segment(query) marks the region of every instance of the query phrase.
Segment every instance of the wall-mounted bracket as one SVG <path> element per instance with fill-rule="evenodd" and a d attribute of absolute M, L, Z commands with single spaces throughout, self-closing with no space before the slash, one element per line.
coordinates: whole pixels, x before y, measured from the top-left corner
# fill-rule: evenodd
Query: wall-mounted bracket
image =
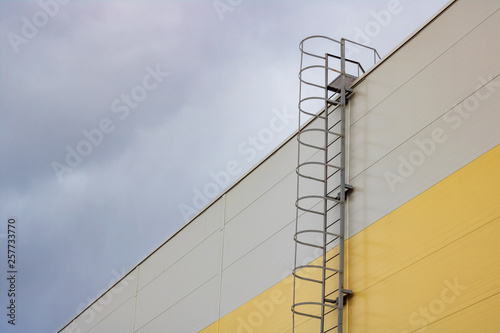
<path fill-rule="evenodd" d="M 346 198 L 348 194 L 354 190 L 354 187 L 353 186 L 349 184 L 345 184 L 345 196 Z M 334 199 L 336 200 L 340 200 L 340 191 Z"/>

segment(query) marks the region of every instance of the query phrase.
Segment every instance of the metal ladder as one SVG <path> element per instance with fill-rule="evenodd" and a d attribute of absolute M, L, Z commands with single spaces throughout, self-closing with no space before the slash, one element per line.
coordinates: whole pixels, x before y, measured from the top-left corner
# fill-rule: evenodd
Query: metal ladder
<path fill-rule="evenodd" d="M 323 36 L 312 36 L 300 41 L 301 59 L 299 98 L 299 117 L 297 183 L 295 246 L 293 301 L 292 309 L 293 317 L 293 332 L 343 332 L 344 308 L 345 299 L 352 294 L 351 290 L 344 288 L 344 264 L 345 252 L 344 245 L 346 205 L 347 193 L 353 189 L 346 181 L 346 119 L 345 108 L 348 98 L 353 92 L 350 86 L 364 70 L 360 63 L 346 58 L 346 42 L 353 43 L 359 47 L 371 50 L 374 54 L 374 63 L 380 57 L 375 49 L 344 39 L 339 41 Z M 320 44 L 328 44 L 328 48 L 334 47 L 334 53 L 321 53 L 311 50 L 319 41 L 319 50 L 325 50 Z M 311 118 L 305 126 L 301 126 L 303 117 Z"/>

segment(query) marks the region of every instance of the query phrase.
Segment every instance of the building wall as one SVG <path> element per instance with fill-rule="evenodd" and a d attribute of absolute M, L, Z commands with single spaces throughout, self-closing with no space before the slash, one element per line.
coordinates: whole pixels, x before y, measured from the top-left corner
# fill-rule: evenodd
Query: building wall
<path fill-rule="evenodd" d="M 349 158 L 349 182 L 356 188 L 349 198 L 346 285 L 355 292 L 346 307 L 348 332 L 428 332 L 461 331 L 499 332 L 500 318 L 494 312 L 500 305 L 500 199 L 500 90 L 500 1 L 458 1 L 454 2 L 359 81 L 348 105 L 350 119 Z M 199 332 L 209 333 L 291 332 L 292 269 L 294 254 L 297 142 L 292 137 L 157 250 L 96 302 L 77 317 L 62 332 L 140 332 Z M 296 332 L 312 332 L 315 328 L 315 321 L 297 318 Z M 298 262 L 312 262 L 318 255 L 311 251 L 298 258 Z M 312 292 L 303 286 L 298 286 L 300 293 Z"/>
<path fill-rule="evenodd" d="M 353 332 L 498 332 L 500 324 L 496 311 L 500 306 L 500 242 L 500 144 L 347 240 L 347 287 L 356 293 L 347 303 L 347 332 Z M 205 329 L 202 333 L 257 332 L 291 332 L 292 277 L 288 277 Z M 295 332 L 317 332 L 317 323 L 313 320 L 300 319 L 297 323 Z"/>

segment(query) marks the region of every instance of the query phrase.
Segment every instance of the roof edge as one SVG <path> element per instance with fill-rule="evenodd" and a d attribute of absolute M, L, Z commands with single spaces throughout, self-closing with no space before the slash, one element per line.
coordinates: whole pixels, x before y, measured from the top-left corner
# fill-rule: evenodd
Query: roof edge
<path fill-rule="evenodd" d="M 369 69 L 352 84 L 353 89 L 356 86 L 366 78 L 371 72 L 375 70 L 396 53 L 400 49 L 408 43 L 418 35 L 423 30 L 440 16 L 449 9 L 452 4 L 459 0 L 451 0 L 426 21 L 410 35 L 404 40 L 395 47 L 386 55 L 382 59 Z"/>

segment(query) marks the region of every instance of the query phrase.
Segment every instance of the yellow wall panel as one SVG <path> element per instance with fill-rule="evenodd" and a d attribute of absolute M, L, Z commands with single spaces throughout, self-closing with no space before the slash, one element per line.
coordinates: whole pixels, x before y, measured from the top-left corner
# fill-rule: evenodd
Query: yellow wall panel
<path fill-rule="evenodd" d="M 437 320 L 427 327 L 426 331 L 420 330 L 423 332 L 433 333 L 452 332 L 470 332 L 493 333 L 498 333 L 499 331 L 498 309 L 500 309 L 500 292 L 490 297 L 483 300 L 449 316 L 440 320 Z"/>
<path fill-rule="evenodd" d="M 203 333 L 242 333 L 265 332 L 284 332 L 291 327 L 291 316 L 292 290 L 293 278 L 290 276 L 285 279 L 265 292 L 256 297 L 251 301 L 233 311 L 215 323 L 200 331 Z"/>
<path fill-rule="evenodd" d="M 498 241 L 500 233 L 500 217 L 499 217 L 440 249 L 431 255 L 424 258 L 382 280 L 363 291 L 357 292 L 350 301 L 349 316 L 349 332 L 414 332 L 433 325 L 437 321 L 448 321 L 447 317 L 463 310 L 483 300 L 500 291 L 500 245 Z M 477 332 L 481 332 L 483 320 L 477 317 L 466 319 L 476 322 Z M 497 325 L 500 330 L 500 318 L 496 318 Z M 451 332 L 448 328 L 445 332 Z"/>
<path fill-rule="evenodd" d="M 458 172 L 453 174 L 435 186 L 408 202 L 348 240 L 347 245 L 349 261 L 348 270 L 350 288 L 361 291 L 396 272 L 429 255 L 446 245 L 467 234 L 500 215 L 500 145 L 488 153 L 475 160 Z"/>
<path fill-rule="evenodd" d="M 201 332 L 206 333 L 218 333 L 219 331 L 219 321 L 216 321 L 216 322 L 202 330 Z"/>
<path fill-rule="evenodd" d="M 446 306 L 446 313 L 464 302 L 474 302 L 467 297 L 486 298 L 500 286 L 500 250 L 497 245 L 500 234 L 499 220 L 500 214 L 500 145 L 492 150 L 348 240 L 348 261 L 346 266 L 348 270 L 348 287 L 356 293 L 350 301 L 348 312 L 349 332 L 412 332 L 436 320 L 432 314 L 426 314 L 426 307 L 430 304 L 438 309 L 440 304 L 437 299 L 449 283 L 466 284 L 469 288 L 460 301 Z M 500 318 L 497 323 L 500 329 Z"/>

